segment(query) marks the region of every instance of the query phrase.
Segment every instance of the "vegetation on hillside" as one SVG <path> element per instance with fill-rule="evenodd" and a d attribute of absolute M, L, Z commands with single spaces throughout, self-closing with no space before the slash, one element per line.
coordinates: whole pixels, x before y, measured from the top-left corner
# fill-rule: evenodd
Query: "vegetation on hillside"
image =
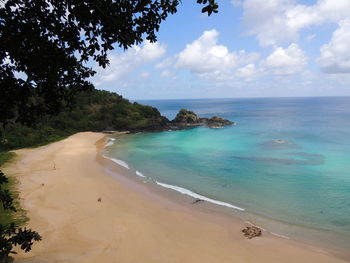
<path fill-rule="evenodd" d="M 132 103 L 118 94 L 105 91 L 93 90 L 87 92 L 81 93 L 76 97 L 76 102 L 72 108 L 67 108 L 56 116 L 46 116 L 33 127 L 17 123 L 6 126 L 2 131 L 2 135 L 0 143 L 0 151 L 43 145 L 63 138 L 77 132 L 86 131 L 119 130 L 152 130 L 163 127 L 167 124 L 168 120 L 160 114 L 156 108 L 149 106 L 142 105 L 136 102 Z"/>
<path fill-rule="evenodd" d="M 0 152 L 0 167 L 5 163 L 12 159 L 15 155 L 15 153 L 11 152 Z"/>

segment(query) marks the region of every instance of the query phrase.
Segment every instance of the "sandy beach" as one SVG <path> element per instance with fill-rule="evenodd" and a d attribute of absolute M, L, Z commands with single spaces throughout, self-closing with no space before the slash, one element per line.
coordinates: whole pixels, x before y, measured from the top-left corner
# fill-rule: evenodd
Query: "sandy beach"
<path fill-rule="evenodd" d="M 87 132 L 76 134 L 62 141 L 38 148 L 17 150 L 17 161 L 5 167 L 5 172 L 10 176 L 15 176 L 19 181 L 19 188 L 22 204 L 29 218 L 28 226 L 41 234 L 43 238 L 41 242 L 34 244 L 33 249 L 30 253 L 19 253 L 15 258 L 20 262 L 148 262 L 236 262 L 317 262 L 321 263 L 340 262 L 350 262 L 345 259 L 339 258 L 323 250 L 293 241 L 280 238 L 265 233 L 260 237 L 246 240 L 241 231 L 245 225 L 242 221 L 218 214 L 210 213 L 184 205 L 169 198 L 163 198 L 140 184 L 129 183 L 120 176 L 113 177 L 107 172 L 106 165 L 112 165 L 102 158 L 99 151 L 105 140 L 105 134 Z"/>

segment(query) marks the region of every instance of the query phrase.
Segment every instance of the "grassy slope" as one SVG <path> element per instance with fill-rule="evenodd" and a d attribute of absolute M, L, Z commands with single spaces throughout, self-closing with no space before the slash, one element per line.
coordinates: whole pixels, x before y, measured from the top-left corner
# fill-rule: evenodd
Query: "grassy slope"
<path fill-rule="evenodd" d="M 0 152 L 0 167 L 4 164 L 9 161 L 14 157 L 16 156 L 16 154 L 12 152 Z"/>

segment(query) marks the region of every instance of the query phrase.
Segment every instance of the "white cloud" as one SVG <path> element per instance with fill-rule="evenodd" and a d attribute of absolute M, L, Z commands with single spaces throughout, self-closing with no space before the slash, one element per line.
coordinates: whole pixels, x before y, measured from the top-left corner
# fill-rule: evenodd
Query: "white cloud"
<path fill-rule="evenodd" d="M 214 29 L 209 31 L 204 31 L 202 35 L 196 40 L 186 46 L 177 56 L 177 60 L 174 67 L 187 69 L 201 78 L 204 79 L 222 83 L 242 79 L 247 81 L 251 81 L 263 76 L 280 76 L 293 75 L 303 71 L 309 60 L 297 44 L 293 43 L 286 48 L 280 47 L 276 47 L 268 57 L 259 61 L 259 53 L 251 53 L 247 54 L 244 50 L 230 52 L 226 46 L 218 45 L 218 37 L 219 33 Z M 163 71 L 161 75 L 163 77 L 168 75 L 169 71 Z"/>
<path fill-rule="evenodd" d="M 260 69 L 259 69 L 254 65 L 256 64 L 249 64 L 245 66 L 238 69 L 236 75 L 237 77 L 244 78 L 246 80 L 251 80 L 255 77 L 256 77 L 259 72 L 260 74 Z"/>
<path fill-rule="evenodd" d="M 308 59 L 303 50 L 295 43 L 290 44 L 287 48 L 279 47 L 275 47 L 271 54 L 265 58 L 260 59 L 258 53 L 247 53 L 243 50 L 239 51 L 231 51 L 225 46 L 218 44 L 218 37 L 219 33 L 214 29 L 209 31 L 204 31 L 202 35 L 196 40 L 186 46 L 179 54 L 175 56 L 176 60 L 172 64 L 177 68 L 187 69 L 193 73 L 198 77 L 205 80 L 214 81 L 217 85 L 226 83 L 227 84 L 242 80 L 249 81 L 257 80 L 262 77 L 281 76 L 295 75 L 302 72 L 308 63 Z M 167 64 L 161 73 L 161 77 L 170 77 L 172 72 L 171 68 L 171 64 L 166 63 L 162 63 L 158 68 L 163 68 L 163 64 Z"/>
<path fill-rule="evenodd" d="M 187 68 L 196 73 L 201 73 L 219 69 L 220 68 L 230 68 L 236 64 L 236 54 L 228 51 L 227 47 L 221 45 L 217 45 L 217 42 L 219 33 L 215 30 L 211 30 L 209 31 L 204 31 L 201 37 L 190 44 L 189 43 L 186 47 L 178 56 L 177 66 L 180 67 Z"/>
<path fill-rule="evenodd" d="M 117 81 L 122 79 L 128 76 L 130 72 L 141 66 L 145 64 L 156 60 L 163 56 L 166 51 L 166 46 L 159 43 L 150 43 L 149 41 L 145 41 L 143 46 L 133 46 L 123 53 L 119 54 L 113 54 L 109 55 L 110 65 L 105 69 L 101 68 L 97 68 L 97 73 L 93 80 L 94 84 L 97 86 L 107 82 Z"/>
<path fill-rule="evenodd" d="M 308 59 L 307 58 L 303 51 L 299 48 L 297 44 L 293 43 L 287 48 L 285 50 L 281 47 L 276 48 L 266 59 L 263 63 L 263 67 L 267 72 L 271 72 L 276 75 L 290 75 L 295 74 L 302 71 L 307 64 Z"/>
<path fill-rule="evenodd" d="M 187 45 L 184 50 L 179 53 L 176 64 L 175 64 L 177 68 L 182 68 L 189 69 L 191 72 L 199 74 L 202 78 L 217 79 L 227 79 L 233 76 L 233 70 L 241 65 L 253 62 L 260 58 L 258 53 L 245 54 L 247 53 L 243 50 L 236 52 L 230 52 L 226 46 L 218 45 L 218 39 L 219 33 L 215 30 L 211 30 L 209 31 L 204 31 L 202 35 L 198 39 Z"/>
<path fill-rule="evenodd" d="M 277 45 L 281 42 L 290 41 L 294 42 L 298 40 L 300 30 L 313 25 L 318 25 L 326 23 L 338 23 L 340 19 L 350 18 L 350 0 L 319 0 L 313 5 L 307 5 L 297 4 L 297 0 L 267 0 L 262 2 L 261 0 L 245 0 L 242 5 L 243 9 L 243 21 L 248 27 L 248 34 L 255 35 L 259 41 L 264 46 Z"/>
<path fill-rule="evenodd" d="M 172 55 L 171 57 L 168 57 L 161 61 L 155 65 L 155 68 L 160 69 L 165 68 L 171 66 L 175 63 L 175 59 Z"/>
<path fill-rule="evenodd" d="M 329 43 L 322 46 L 320 50 L 321 54 L 318 61 L 322 70 L 326 73 L 350 73 L 350 51 L 349 47 L 350 39 L 350 19 L 347 19 L 340 22 L 337 30 L 335 30 Z"/>

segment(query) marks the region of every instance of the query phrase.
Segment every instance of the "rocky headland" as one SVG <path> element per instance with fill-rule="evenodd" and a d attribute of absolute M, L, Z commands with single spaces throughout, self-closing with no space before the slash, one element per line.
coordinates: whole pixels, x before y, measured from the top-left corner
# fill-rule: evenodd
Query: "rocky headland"
<path fill-rule="evenodd" d="M 133 133 L 138 132 L 154 132 L 174 130 L 181 130 L 193 128 L 203 126 L 210 128 L 222 128 L 226 126 L 236 125 L 236 123 L 218 116 L 214 116 L 209 118 L 201 118 L 197 116 L 197 114 L 190 110 L 185 109 L 181 109 L 173 120 L 170 120 L 159 113 L 155 116 L 149 119 L 147 125 L 143 127 L 131 128 L 133 127 L 127 129 L 127 132 Z M 125 131 L 125 129 L 107 129 L 102 132 L 108 133 L 112 133 L 116 132 Z"/>

